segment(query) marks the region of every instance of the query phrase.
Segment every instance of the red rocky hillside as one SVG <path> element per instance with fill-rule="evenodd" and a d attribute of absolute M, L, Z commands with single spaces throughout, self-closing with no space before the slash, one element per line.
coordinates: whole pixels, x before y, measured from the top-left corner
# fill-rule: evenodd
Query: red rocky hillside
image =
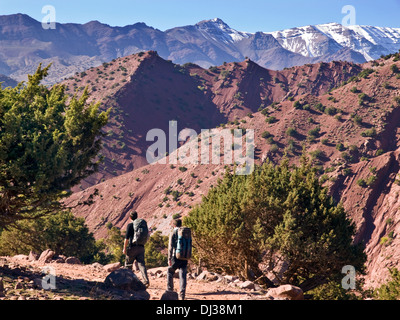
<path fill-rule="evenodd" d="M 87 85 L 91 94 L 89 100 L 101 102 L 103 109 L 112 108 L 109 124 L 104 130 L 104 148 L 102 153 L 105 157 L 104 165 L 100 169 L 99 173 L 82 182 L 80 189 L 147 165 L 146 151 L 151 142 L 146 141 L 146 133 L 153 128 L 159 128 L 168 133 L 168 121 L 177 120 L 178 132 L 185 127 L 198 131 L 216 127 L 227 122 L 241 119 L 250 113 L 254 113 L 274 102 L 278 102 L 307 93 L 317 95 L 325 93 L 361 71 L 361 66 L 346 62 L 336 62 L 307 65 L 279 71 L 273 71 L 263 68 L 249 60 L 239 63 L 226 63 L 222 66 L 205 69 L 193 64 L 177 65 L 163 59 L 153 50 L 117 59 L 81 73 L 63 82 L 70 94 L 81 93 Z"/>
<path fill-rule="evenodd" d="M 106 67 L 109 78 L 111 69 L 116 74 L 121 65 L 125 65 L 127 76 L 118 73 L 118 89 L 112 88 L 114 80 L 99 79 L 92 99 L 97 100 L 105 93 L 104 106 L 112 105 L 116 108 L 108 128 L 112 133 L 105 140 L 106 165 L 91 183 L 104 176 L 107 180 L 74 194 L 68 199 L 67 204 L 73 206 L 74 213 L 85 218 L 88 225 L 97 238 L 106 236 L 106 222 L 121 228 L 126 226 L 129 210 L 134 209 L 147 220 L 153 229 L 167 231 L 173 215 L 184 216 L 221 177 L 226 169 L 225 165 L 174 165 L 166 164 L 146 165 L 143 160 L 146 144 L 142 141 L 147 129 L 159 127 L 167 130 L 168 120 L 176 119 L 179 125 L 197 130 L 204 128 L 255 129 L 255 160 L 259 165 L 267 159 L 278 163 L 285 154 L 295 164 L 305 149 L 320 171 L 320 178 L 337 201 L 341 201 L 358 228 L 355 241 L 365 241 L 368 258 L 366 284 L 376 286 L 388 277 L 388 267 L 399 266 L 398 236 L 400 225 L 398 216 L 400 184 L 399 166 L 400 75 L 398 57 L 394 56 L 361 65 L 338 62 L 314 64 L 280 71 L 269 71 L 248 60 L 241 63 L 232 63 L 206 70 L 194 65 L 178 66 L 161 59 L 152 51 L 141 56 L 137 55 L 119 59 Z M 96 81 L 98 70 L 106 71 L 102 67 L 88 71 L 80 80 L 84 83 Z M 125 148 L 119 148 L 117 139 L 125 143 Z M 116 170 L 115 177 L 111 178 L 110 169 Z M 90 199 L 94 202 L 90 206 L 83 204 Z"/>

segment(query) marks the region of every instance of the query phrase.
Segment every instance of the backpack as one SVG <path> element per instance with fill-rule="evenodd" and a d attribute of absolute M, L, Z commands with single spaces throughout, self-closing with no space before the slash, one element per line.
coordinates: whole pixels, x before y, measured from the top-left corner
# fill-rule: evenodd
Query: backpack
<path fill-rule="evenodd" d="M 134 235 L 132 240 L 132 244 L 141 245 L 145 245 L 148 240 L 149 236 L 148 228 L 147 223 L 144 219 L 135 219 L 133 222 Z"/>
<path fill-rule="evenodd" d="M 179 227 L 177 233 L 178 238 L 177 241 L 177 246 L 175 251 L 175 255 L 177 259 L 182 260 L 188 260 L 191 258 L 192 252 L 192 244 L 191 229 L 187 227 Z"/>

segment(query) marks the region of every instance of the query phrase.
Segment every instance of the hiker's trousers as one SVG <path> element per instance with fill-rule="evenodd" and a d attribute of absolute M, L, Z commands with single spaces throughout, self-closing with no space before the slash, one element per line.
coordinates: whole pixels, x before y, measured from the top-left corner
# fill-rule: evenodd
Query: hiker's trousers
<path fill-rule="evenodd" d="M 149 280 L 147 274 L 147 270 L 145 264 L 145 251 L 144 246 L 133 246 L 129 248 L 128 247 L 125 262 L 125 267 L 128 268 L 132 269 L 133 265 L 134 262 L 137 261 L 139 269 L 142 275 L 144 282 L 145 285 L 149 283 Z"/>
<path fill-rule="evenodd" d="M 187 266 L 188 262 L 189 261 L 185 260 L 172 259 L 172 265 L 168 268 L 167 277 L 167 290 L 172 291 L 174 286 L 173 281 L 173 277 L 176 270 L 179 269 L 179 273 L 180 297 L 183 299 L 185 296 L 187 279 Z"/>

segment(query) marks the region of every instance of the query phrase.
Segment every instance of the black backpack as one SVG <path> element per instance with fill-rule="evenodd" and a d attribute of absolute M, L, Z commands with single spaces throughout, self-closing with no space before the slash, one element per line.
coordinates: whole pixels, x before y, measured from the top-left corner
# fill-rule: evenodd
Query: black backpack
<path fill-rule="evenodd" d="M 132 240 L 132 244 L 135 245 L 145 245 L 148 240 L 149 236 L 148 228 L 147 223 L 144 219 L 135 219 L 133 222 L 134 235 Z"/>

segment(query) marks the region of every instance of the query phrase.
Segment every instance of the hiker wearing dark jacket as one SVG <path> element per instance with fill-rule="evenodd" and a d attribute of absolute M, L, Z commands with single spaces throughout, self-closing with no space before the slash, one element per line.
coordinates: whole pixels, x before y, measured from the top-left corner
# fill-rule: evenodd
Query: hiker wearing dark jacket
<path fill-rule="evenodd" d="M 187 268 L 188 260 L 183 260 L 177 259 L 175 254 L 177 246 L 178 236 L 178 231 L 182 224 L 182 220 L 178 219 L 174 221 L 174 228 L 171 233 L 169 238 L 168 255 L 168 266 L 169 264 L 167 275 L 167 291 L 173 291 L 173 277 L 176 270 L 179 269 L 179 278 L 180 290 L 179 295 L 181 300 L 184 300 L 185 296 L 186 288 L 186 284 Z"/>
<path fill-rule="evenodd" d="M 145 264 L 145 250 L 144 245 L 133 243 L 134 233 L 135 233 L 133 225 L 138 216 L 136 210 L 130 214 L 132 222 L 128 224 L 125 237 L 123 252 L 126 255 L 125 260 L 125 267 L 132 269 L 134 261 L 136 260 L 144 281 L 144 283 L 148 288 L 149 284 L 149 280 L 147 274 L 147 270 Z"/>

